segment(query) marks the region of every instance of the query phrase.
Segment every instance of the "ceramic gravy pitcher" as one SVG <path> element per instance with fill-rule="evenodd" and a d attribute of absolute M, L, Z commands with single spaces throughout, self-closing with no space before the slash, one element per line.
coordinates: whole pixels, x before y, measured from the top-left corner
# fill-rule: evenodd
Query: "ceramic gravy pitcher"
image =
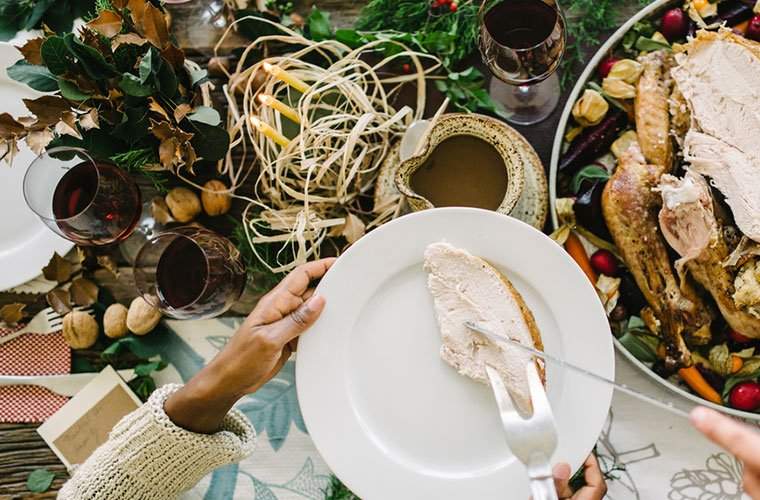
<path fill-rule="evenodd" d="M 493 146 L 503 160 L 503 165 L 506 170 L 507 183 L 503 198 L 496 211 L 508 215 L 513 211 L 525 187 L 525 174 L 521 157 L 512 140 L 509 127 L 497 120 L 483 115 L 454 113 L 441 116 L 430 131 L 420 153 L 402 162 L 395 176 L 395 183 L 399 191 L 406 196 L 409 207 L 416 212 L 434 207 L 433 203 L 415 191 L 412 186 L 412 177 L 426 162 L 443 141 L 454 136 L 474 136 Z M 448 189 L 457 189 L 457 185 L 450 185 Z"/>

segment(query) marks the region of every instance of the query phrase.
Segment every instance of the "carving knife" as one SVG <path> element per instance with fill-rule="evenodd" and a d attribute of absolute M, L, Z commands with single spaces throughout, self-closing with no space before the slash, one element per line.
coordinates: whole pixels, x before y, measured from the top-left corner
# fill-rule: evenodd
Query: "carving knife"
<path fill-rule="evenodd" d="M 516 340 L 506 337 L 498 335 L 472 322 L 465 322 L 464 325 L 469 329 L 485 336 L 491 340 L 505 346 L 516 347 L 535 356 L 556 364 L 564 368 L 592 379 L 609 385 L 618 390 L 640 400 L 670 412 L 684 418 L 689 418 L 688 413 L 675 407 L 672 403 L 663 401 L 653 397 L 644 394 L 623 384 L 618 383 L 612 380 L 575 365 L 559 358 L 525 345 Z"/>

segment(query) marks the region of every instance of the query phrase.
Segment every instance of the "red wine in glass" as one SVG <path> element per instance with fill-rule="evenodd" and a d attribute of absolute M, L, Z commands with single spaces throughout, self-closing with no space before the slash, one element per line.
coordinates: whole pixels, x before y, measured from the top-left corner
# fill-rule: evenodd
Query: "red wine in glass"
<path fill-rule="evenodd" d="M 135 281 L 142 296 L 150 303 L 161 310 L 168 316 L 180 319 L 196 319 L 212 317 L 225 312 L 240 296 L 246 284 L 246 271 L 238 250 L 228 239 L 211 231 L 198 227 L 187 226 L 166 230 L 150 240 L 140 249 L 134 264 Z"/>
<path fill-rule="evenodd" d="M 92 160 L 84 150 L 73 148 L 53 148 L 38 157 L 30 166 L 24 178 L 24 194 L 28 205 L 49 227 L 62 236 L 81 245 L 106 245 L 119 242 L 127 238 L 133 231 L 141 216 L 142 208 L 139 188 L 126 172 L 109 163 Z"/>

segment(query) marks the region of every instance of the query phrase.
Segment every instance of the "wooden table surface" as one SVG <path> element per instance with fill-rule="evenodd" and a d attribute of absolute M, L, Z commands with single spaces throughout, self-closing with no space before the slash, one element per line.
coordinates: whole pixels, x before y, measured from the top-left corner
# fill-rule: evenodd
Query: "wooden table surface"
<path fill-rule="evenodd" d="M 63 465 L 37 434 L 35 424 L 0 424 L 0 500 L 20 498 L 53 498 L 68 476 Z M 206 5 L 206 1 L 191 1 L 190 3 L 169 6 L 173 19 L 173 32 L 182 46 L 193 59 L 203 65 L 212 53 L 214 32 L 206 32 L 193 20 L 201 4 Z M 516 127 L 534 146 L 546 168 L 549 163 L 554 133 L 570 89 L 565 89 L 558 106 L 551 116 L 539 124 L 527 127 Z M 312 4 L 318 4 L 321 9 L 330 13 L 333 24 L 339 27 L 350 27 L 364 3 L 351 0 L 307 0 L 296 3 L 299 12 L 308 12 Z M 119 302 L 126 303 L 136 295 L 130 268 L 120 268 L 119 278 L 115 279 L 105 271 L 97 271 L 95 277 L 99 284 L 107 288 Z M 40 494 L 31 494 L 25 485 L 28 474 L 34 470 L 43 467 L 57 474 L 50 491 Z M 32 311 L 45 307 L 44 297 L 0 292 L 0 305 L 16 302 L 28 303 Z M 233 313 L 244 314 L 250 310 L 254 297 L 250 297 L 233 307 Z M 622 16 L 634 12 L 638 0 L 627 0 L 621 2 Z M 100 359 L 97 352 L 91 351 L 77 354 L 96 362 Z M 229 43 L 233 45 L 239 42 L 233 38 Z"/>

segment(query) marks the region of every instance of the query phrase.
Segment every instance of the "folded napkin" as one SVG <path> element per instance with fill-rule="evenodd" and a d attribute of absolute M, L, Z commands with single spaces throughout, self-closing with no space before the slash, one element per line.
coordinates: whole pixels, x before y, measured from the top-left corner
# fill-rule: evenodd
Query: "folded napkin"
<path fill-rule="evenodd" d="M 14 375 L 23 376 L 69 374 L 71 365 L 71 357 L 70 350 L 61 333 L 61 332 L 45 335 L 27 334 L 0 346 L 0 375 Z M 0 386 L 0 423 L 15 422 L 35 423 L 42 422 L 63 406 L 69 398 L 55 393 L 45 388 L 34 386 Z M 0 338 L 21 328 L 0 328 Z"/>

